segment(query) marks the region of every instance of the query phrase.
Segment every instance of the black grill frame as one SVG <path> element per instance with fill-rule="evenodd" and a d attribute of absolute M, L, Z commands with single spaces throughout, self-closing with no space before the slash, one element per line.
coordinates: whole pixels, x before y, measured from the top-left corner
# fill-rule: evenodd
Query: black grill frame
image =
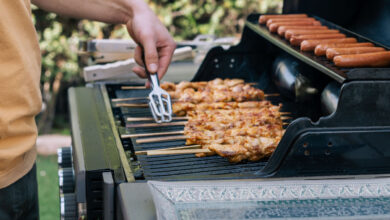
<path fill-rule="evenodd" d="M 339 106 L 335 113 L 326 117 L 320 113 L 318 97 L 304 103 L 299 103 L 282 96 L 276 98 L 272 100 L 274 104 L 282 103 L 284 107 L 282 111 L 291 113 L 293 118 L 275 152 L 268 160 L 231 164 L 225 159 L 217 156 L 202 158 L 197 158 L 192 155 L 158 156 L 133 156 L 137 162 L 130 162 L 137 171 L 136 179 L 155 180 L 186 180 L 279 177 L 317 176 L 361 174 L 374 174 L 390 172 L 390 167 L 380 162 L 389 158 L 386 153 L 378 154 L 373 158 L 367 158 L 370 162 L 370 168 L 365 169 L 365 164 L 358 160 L 344 161 L 340 158 L 354 153 L 355 149 L 364 144 L 364 151 L 372 153 L 386 151 L 385 135 L 390 135 L 390 119 L 383 115 L 390 115 L 390 104 L 382 98 L 378 98 L 375 94 L 382 94 L 390 99 L 390 68 L 367 68 L 339 69 L 322 58 L 317 58 L 313 54 L 298 52 L 299 48 L 292 48 L 284 49 L 278 46 L 288 43 L 278 38 L 279 43 L 270 42 L 252 26 L 246 24 L 240 44 L 227 50 L 221 47 L 217 47 L 210 50 L 192 81 L 207 81 L 218 77 L 223 78 L 241 78 L 248 82 L 257 82 L 258 87 L 268 93 L 276 93 L 277 89 L 270 76 L 272 63 L 278 56 L 292 56 L 307 72 L 307 76 L 318 82 L 318 90 L 323 89 L 326 84 L 335 80 L 342 84 L 339 99 Z M 131 151 L 145 150 L 184 145 L 184 141 L 174 141 L 149 144 L 135 144 L 136 138 L 131 138 L 131 145 L 126 141 Z M 135 117 L 151 117 L 148 108 L 138 109 L 128 109 L 122 108 L 118 111 L 114 107 L 114 112 L 121 112 L 122 126 L 126 124 L 124 118 L 128 116 Z M 146 97 L 148 90 L 119 91 L 118 85 L 114 85 L 111 94 L 111 98 L 140 97 Z M 127 128 L 125 133 L 166 132 L 174 128 Z M 362 41 L 362 37 L 322 19 L 322 22 Z M 360 139 L 360 133 L 371 136 L 376 140 L 368 144 Z M 254 14 L 249 16 L 248 22 L 257 24 L 259 14 Z M 328 143 L 343 150 L 336 150 L 336 155 L 330 153 Z M 311 154 L 306 154 L 302 146 L 310 146 Z M 349 136 L 344 139 L 332 140 L 345 134 Z M 308 136 L 309 145 L 302 144 Z M 362 153 L 359 157 L 365 157 L 367 153 Z M 342 164 L 334 167 L 328 164 Z M 370 92 L 366 93 L 365 88 L 370 88 Z M 338 74 L 338 78 L 331 74 Z M 350 143 L 353 147 L 346 147 Z M 374 102 L 376 109 L 372 108 Z M 371 41 L 364 38 L 364 41 Z"/>

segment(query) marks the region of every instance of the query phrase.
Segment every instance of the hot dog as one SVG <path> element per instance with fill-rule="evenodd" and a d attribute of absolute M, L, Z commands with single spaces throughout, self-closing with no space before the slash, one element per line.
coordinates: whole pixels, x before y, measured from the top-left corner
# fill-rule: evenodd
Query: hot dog
<path fill-rule="evenodd" d="M 385 51 L 385 49 L 380 47 L 355 47 L 351 48 L 328 48 L 326 51 L 326 58 L 332 60 L 335 56 L 339 55 L 356 54 L 361 54 L 365 53 L 378 52 Z"/>
<path fill-rule="evenodd" d="M 304 40 L 301 44 L 300 49 L 303 51 L 313 51 L 316 46 L 320 44 L 333 43 L 356 43 L 358 39 L 354 38 L 342 38 L 340 39 L 331 39 L 313 40 Z"/>
<path fill-rule="evenodd" d="M 285 39 L 289 40 L 292 36 L 304 35 L 313 34 L 330 34 L 339 33 L 339 30 L 287 30 L 284 35 Z"/>
<path fill-rule="evenodd" d="M 302 18 L 298 18 L 294 17 L 292 18 L 274 18 L 268 19 L 267 23 L 266 21 L 266 25 L 268 28 L 270 24 L 280 22 L 288 22 L 305 21 L 317 21 L 313 18 L 307 18 L 309 17 Z"/>
<path fill-rule="evenodd" d="M 342 43 L 321 44 L 317 45 L 314 50 L 315 55 L 320 56 L 326 55 L 326 50 L 329 48 L 343 48 L 360 47 L 373 47 L 374 45 L 374 44 L 367 42 L 363 43 L 352 43 L 348 44 Z"/>
<path fill-rule="evenodd" d="M 317 39 L 331 39 L 344 38 L 346 37 L 345 34 L 337 33 L 335 34 L 329 34 L 305 35 L 294 36 L 290 38 L 290 44 L 293 46 L 299 46 L 304 40 Z"/>
<path fill-rule="evenodd" d="M 308 16 L 305 14 L 280 14 L 278 15 L 261 15 L 259 18 L 259 22 L 260 24 L 264 24 L 266 23 L 268 19 L 275 18 L 294 18 L 298 17 L 303 18 Z"/>
<path fill-rule="evenodd" d="M 295 22 L 278 22 L 272 23 L 269 27 L 269 31 L 273 33 L 276 32 L 279 26 L 286 26 L 290 25 L 291 26 L 311 26 L 316 25 L 314 26 L 319 26 L 322 24 L 318 21 L 297 21 Z"/>
<path fill-rule="evenodd" d="M 325 30 L 329 28 L 325 26 L 303 26 L 305 27 L 299 26 L 279 26 L 278 30 L 277 28 L 277 32 L 280 36 L 284 36 L 285 32 L 288 30 Z"/>
<path fill-rule="evenodd" d="M 364 53 L 365 54 L 344 55 L 339 55 L 335 57 L 334 57 L 333 61 L 336 66 L 341 67 L 385 67 L 390 65 L 390 51 L 386 51 L 384 52 Z"/>

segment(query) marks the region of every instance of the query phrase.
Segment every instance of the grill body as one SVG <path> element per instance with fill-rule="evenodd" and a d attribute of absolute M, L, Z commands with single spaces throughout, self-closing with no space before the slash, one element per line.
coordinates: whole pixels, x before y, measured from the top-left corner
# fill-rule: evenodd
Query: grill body
<path fill-rule="evenodd" d="M 355 178 L 371 176 L 387 176 L 390 172 L 390 152 L 388 146 L 390 133 L 390 68 L 339 69 L 325 59 L 316 57 L 310 53 L 301 52 L 276 35 L 269 34 L 265 29 L 257 24 L 258 14 L 249 15 L 240 43 L 228 49 L 217 47 L 210 50 L 192 81 L 207 81 L 216 78 L 241 78 L 249 82 L 256 82 L 258 87 L 268 93 L 279 93 L 282 86 L 274 74 L 274 67 L 283 62 L 295 67 L 291 69 L 301 82 L 283 90 L 280 96 L 270 98 L 270 102 L 283 104 L 282 111 L 291 113 L 293 118 L 275 152 L 270 158 L 255 162 L 245 162 L 232 165 L 223 158 L 216 156 L 197 158 L 192 155 L 148 156 L 134 156 L 135 151 L 184 145 L 184 141 L 180 140 L 147 144 L 136 144 L 136 138 L 126 139 L 120 138 L 120 134 L 183 130 L 183 126 L 156 128 L 129 128 L 125 117 L 142 117 L 151 116 L 149 110 L 144 108 L 117 108 L 109 102 L 111 98 L 137 97 L 147 96 L 147 90 L 120 90 L 121 85 L 109 83 L 94 83 L 85 88 L 72 88 L 69 95 L 72 122 L 73 154 L 73 167 L 75 175 L 75 199 L 78 206 L 78 215 L 85 214 L 92 219 L 105 219 L 155 218 L 154 207 L 146 185 L 146 180 L 189 181 L 208 180 L 218 182 L 227 180 L 255 179 L 259 181 L 271 178 Z M 353 32 L 320 17 L 316 17 L 324 24 L 361 41 L 369 41 L 379 46 L 386 47 L 390 45 L 386 40 L 372 41 L 364 31 L 343 20 L 338 23 L 357 31 Z M 333 94 L 337 107 L 333 110 L 323 111 L 321 93 L 329 84 L 336 88 L 337 94 Z M 285 1 L 285 12 L 304 12 L 320 15 L 324 14 L 311 11 L 300 4 L 307 1 Z M 314 88 L 313 93 L 305 95 L 302 85 L 306 88 Z"/>

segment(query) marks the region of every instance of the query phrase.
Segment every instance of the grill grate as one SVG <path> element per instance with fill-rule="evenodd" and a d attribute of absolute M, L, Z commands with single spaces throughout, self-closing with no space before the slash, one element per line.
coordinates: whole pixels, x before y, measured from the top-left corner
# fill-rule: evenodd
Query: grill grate
<path fill-rule="evenodd" d="M 196 157 L 192 154 L 186 154 L 182 155 L 171 155 L 151 156 L 139 155 L 137 158 L 143 171 L 143 178 L 148 180 L 155 179 L 163 180 L 192 179 L 211 179 L 219 177 L 222 175 L 240 176 L 246 173 L 253 173 L 262 169 L 267 164 L 266 160 L 254 162 L 247 162 L 236 164 L 231 164 L 226 159 L 216 155 L 207 157 L 200 158 Z M 171 147 L 186 145 L 184 140 L 157 142 L 159 143 L 153 143 L 137 144 L 136 142 L 137 138 L 131 138 L 132 147 L 134 151 L 148 150 Z M 126 117 L 152 117 L 149 108 L 122 108 L 121 109 L 123 120 L 127 125 L 132 124 L 141 123 L 143 122 L 126 122 Z M 169 126 L 165 127 L 143 128 L 126 128 L 126 134 L 132 134 L 157 132 L 174 131 L 179 131 L 184 129 L 184 126 Z M 148 94 L 149 90 L 116 90 L 115 93 L 116 97 L 120 98 L 133 97 L 144 97 Z"/>

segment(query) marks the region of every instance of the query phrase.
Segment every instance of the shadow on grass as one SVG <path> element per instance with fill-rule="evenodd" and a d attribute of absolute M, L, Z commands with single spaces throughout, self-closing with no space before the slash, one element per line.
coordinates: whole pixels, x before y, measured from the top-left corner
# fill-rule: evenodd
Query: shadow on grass
<path fill-rule="evenodd" d="M 57 155 L 51 156 L 38 156 L 36 164 L 37 164 L 37 176 L 38 182 L 39 202 L 40 220 L 51 220 L 60 219 L 59 210 L 60 206 L 59 205 L 59 199 L 58 176 L 58 172 Z"/>

